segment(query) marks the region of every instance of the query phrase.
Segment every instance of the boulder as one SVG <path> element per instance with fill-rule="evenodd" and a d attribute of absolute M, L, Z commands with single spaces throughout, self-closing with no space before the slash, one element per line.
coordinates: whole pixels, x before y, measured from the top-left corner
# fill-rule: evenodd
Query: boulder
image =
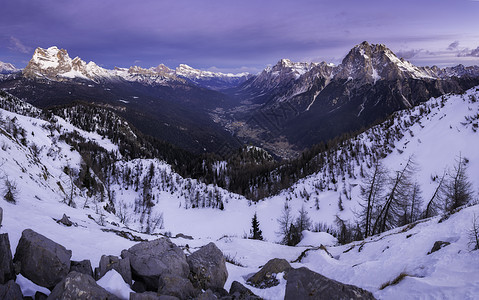
<path fill-rule="evenodd" d="M 18 244 L 14 258 L 14 263 L 19 265 L 20 273 L 27 278 L 38 285 L 51 289 L 66 277 L 70 269 L 70 260 L 72 252 L 61 245 L 30 229 L 27 229 L 22 232 L 22 235 Z"/>
<path fill-rule="evenodd" d="M 12 257 L 11 249 L 9 241 L 8 233 L 3 233 L 5 234 L 0 234 L 0 284 L 4 284 L 11 280 L 15 280 L 16 276 L 13 262 Z"/>
<path fill-rule="evenodd" d="M 76 271 L 90 276 L 93 277 L 93 272 L 90 260 L 84 260 L 82 261 L 71 261 L 70 272 L 72 271 Z"/>
<path fill-rule="evenodd" d="M 130 293 L 130 300 L 180 300 L 180 299 L 174 296 L 162 295 L 157 294 L 159 293 L 153 292 L 146 292 L 142 293 Z"/>
<path fill-rule="evenodd" d="M 181 277 L 176 275 L 162 274 L 159 279 L 159 283 L 158 294 L 165 295 L 174 296 L 180 299 L 189 299 L 193 298 L 200 293 L 194 288 L 192 284 L 187 278 Z"/>
<path fill-rule="evenodd" d="M 233 297 L 234 300 L 257 300 L 261 299 L 260 297 L 256 296 L 253 292 L 237 281 L 233 281 L 232 285 L 231 286 L 229 294 Z"/>
<path fill-rule="evenodd" d="M 321 275 L 310 270 L 304 267 L 290 270 L 288 274 L 285 295 L 285 300 L 308 299 L 328 300 L 331 299 L 375 299 L 371 293 L 358 287 L 352 285 L 344 284 Z"/>
<path fill-rule="evenodd" d="M 196 300 L 215 300 L 219 298 L 209 289 L 208 289 L 197 297 Z"/>
<path fill-rule="evenodd" d="M 441 249 L 446 246 L 450 245 L 450 242 L 440 241 L 436 241 L 433 246 L 431 250 L 428 254 L 428 255 Z"/>
<path fill-rule="evenodd" d="M 280 283 L 276 278 L 276 274 L 284 272 L 288 273 L 291 269 L 289 262 L 284 259 L 273 258 L 269 261 L 263 266 L 261 270 L 248 279 L 248 283 L 258 288 L 263 288 L 261 289 L 267 288 L 278 285 Z"/>
<path fill-rule="evenodd" d="M 210 288 L 214 290 L 216 289 L 223 288 L 228 276 L 228 273 L 226 267 L 226 262 L 223 254 L 214 243 L 209 243 L 190 255 L 187 259 L 190 269 L 192 282 L 197 287 L 206 290 Z"/>
<path fill-rule="evenodd" d="M 47 295 L 41 292 L 37 291 L 34 296 L 34 300 L 45 300 L 49 297 Z"/>
<path fill-rule="evenodd" d="M 23 300 L 23 295 L 19 285 L 17 284 L 12 280 L 11 280 L 4 284 L 0 284 L 0 299 L 11 300 Z"/>
<path fill-rule="evenodd" d="M 78 272 L 74 271 L 69 273 L 67 277 L 57 284 L 47 299 L 50 300 L 75 299 L 82 300 L 96 299 L 100 300 L 116 300 L 120 298 L 110 293 L 96 283 L 92 277 Z"/>
<path fill-rule="evenodd" d="M 181 238 L 191 240 L 193 240 L 193 237 L 189 235 L 181 234 L 183 233 L 180 233 L 176 234 L 175 238 Z"/>
<path fill-rule="evenodd" d="M 104 276 L 107 272 L 113 269 L 119 273 L 122 277 L 125 282 L 131 286 L 132 284 L 132 279 L 130 262 L 130 258 L 121 259 L 116 256 L 109 256 L 103 255 L 100 260 L 99 267 L 95 269 L 95 279 L 98 280 Z"/>
<path fill-rule="evenodd" d="M 58 225 L 59 224 L 62 224 L 68 227 L 72 226 L 73 225 L 74 225 L 66 214 L 63 214 L 63 217 L 59 220 L 57 220 Z"/>
<path fill-rule="evenodd" d="M 158 290 L 159 279 L 162 274 L 177 275 L 177 276 L 187 278 L 189 273 L 189 269 L 184 252 L 167 238 L 162 238 L 151 241 L 142 242 L 131 247 L 130 249 L 122 251 L 121 255 L 123 259 L 129 259 L 132 273 L 134 279 L 144 282 L 147 290 L 154 291 Z"/>
<path fill-rule="evenodd" d="M 145 292 L 141 293 L 130 293 L 130 300 L 160 300 L 160 295 L 157 294 L 159 293 L 153 292 Z"/>

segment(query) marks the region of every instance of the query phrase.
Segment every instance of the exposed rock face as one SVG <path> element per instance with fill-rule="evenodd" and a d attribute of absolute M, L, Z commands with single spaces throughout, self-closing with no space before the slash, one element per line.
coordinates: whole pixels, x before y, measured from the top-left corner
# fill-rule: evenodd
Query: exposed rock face
<path fill-rule="evenodd" d="M 231 286 L 229 294 L 236 300 L 257 300 L 261 299 L 260 297 L 256 296 L 253 292 L 237 281 L 234 281 Z"/>
<path fill-rule="evenodd" d="M 51 289 L 58 283 L 67 276 L 70 269 L 70 260 L 72 252 L 61 245 L 30 229 L 23 230 L 14 258 L 14 263 L 20 265 L 20 273 L 38 285 Z"/>
<path fill-rule="evenodd" d="M 190 255 L 187 259 L 190 268 L 192 281 L 196 286 L 206 290 L 210 288 L 214 289 L 223 288 L 228 276 L 228 273 L 226 267 L 226 262 L 222 252 L 217 247 L 214 243 L 209 243 Z"/>
<path fill-rule="evenodd" d="M 144 292 L 142 293 L 130 293 L 130 300 L 159 300 L 160 298 L 160 296 L 155 292 Z"/>
<path fill-rule="evenodd" d="M 273 258 L 265 264 L 261 270 L 248 279 L 248 282 L 254 286 L 260 288 L 267 288 L 278 285 L 279 281 L 277 280 L 275 275 L 279 273 L 285 272 L 286 273 L 290 271 L 291 267 L 289 263 L 284 259 Z"/>
<path fill-rule="evenodd" d="M 88 275 L 92 277 L 94 276 L 90 260 L 85 260 L 81 261 L 71 261 L 70 273 L 72 271 L 78 271 L 76 272 L 82 273 Z"/>
<path fill-rule="evenodd" d="M 181 277 L 174 275 L 164 274 L 160 276 L 159 283 L 158 294 L 165 295 L 174 296 L 180 299 L 191 299 L 199 294 L 199 290 L 195 289 L 190 281 L 186 278 Z"/>
<path fill-rule="evenodd" d="M 117 271 L 122 277 L 125 282 L 130 285 L 132 284 L 132 278 L 131 271 L 130 262 L 129 258 L 121 259 L 116 256 L 109 256 L 103 255 L 100 260 L 99 267 L 95 269 L 95 279 L 98 280 L 102 277 L 109 271 L 113 269 Z"/>
<path fill-rule="evenodd" d="M 432 253 L 437 251 L 441 249 L 446 246 L 450 245 L 450 242 L 438 241 L 436 241 L 433 246 L 431 250 L 428 254 L 432 254 Z"/>
<path fill-rule="evenodd" d="M 60 224 L 60 223 L 68 227 L 73 226 L 71 225 L 75 225 L 73 223 L 66 214 L 63 214 L 63 217 L 59 220 L 56 222 Z"/>
<path fill-rule="evenodd" d="M 321 275 L 310 270 L 304 267 L 297 269 L 292 269 L 288 274 L 285 296 L 285 300 L 308 299 L 328 300 L 333 299 L 375 299 L 371 293 L 356 286 L 344 284 Z"/>
<path fill-rule="evenodd" d="M 12 257 L 11 249 L 9 241 L 8 233 L 3 233 L 5 234 L 0 234 L 0 284 L 4 284 L 11 280 L 15 280 L 16 277 Z"/>
<path fill-rule="evenodd" d="M 18 284 L 16 284 L 12 279 L 5 284 L 0 284 L 0 299 L 11 300 L 23 300 L 23 297 L 22 292 Z"/>
<path fill-rule="evenodd" d="M 73 271 L 64 279 L 58 284 L 55 287 L 52 292 L 47 299 L 52 300 L 75 299 L 89 300 L 92 299 L 111 300 L 115 300 L 119 299 L 119 298 L 105 290 L 105 289 L 98 285 L 92 277 L 78 272 Z"/>
<path fill-rule="evenodd" d="M 34 53 L 33 57 L 23 71 L 23 75 L 28 78 L 45 78 L 56 81 L 63 81 L 74 78 L 79 78 L 96 81 L 111 78 L 111 74 L 106 70 L 98 66 L 93 62 L 86 63 L 78 57 L 71 59 L 65 49 L 59 49 L 55 46 L 47 49 L 37 48 Z"/>
<path fill-rule="evenodd" d="M 140 243 L 133 246 L 130 249 L 122 251 L 121 255 L 124 259 L 129 258 L 134 279 L 142 281 L 146 284 L 147 290 L 155 291 L 158 290 L 158 284 L 160 276 L 163 274 L 175 275 L 180 277 L 187 278 L 189 273 L 189 269 L 184 252 L 167 238 L 161 238 L 156 240 Z"/>

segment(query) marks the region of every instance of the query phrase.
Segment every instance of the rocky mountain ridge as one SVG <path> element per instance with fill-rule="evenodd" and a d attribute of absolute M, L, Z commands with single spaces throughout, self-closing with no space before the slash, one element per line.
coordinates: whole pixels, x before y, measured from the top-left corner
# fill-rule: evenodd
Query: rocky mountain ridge
<path fill-rule="evenodd" d="M 160 84 L 167 84 L 168 81 L 176 81 L 184 83 L 187 81 L 213 89 L 217 89 L 226 88 L 240 84 L 250 76 L 248 73 L 242 73 L 236 74 L 205 71 L 198 70 L 184 64 L 180 64 L 176 69 L 171 69 L 162 64 L 148 69 L 137 66 L 133 66 L 128 68 L 121 68 L 117 67 L 112 70 L 105 69 L 92 62 L 87 63 L 78 57 L 71 59 L 67 50 L 53 46 L 47 49 L 37 48 L 25 69 L 23 69 L 23 76 L 30 78 L 44 78 L 55 81 L 66 81 L 74 79 L 80 79 L 97 82 L 125 80 L 131 82 L 138 82 L 151 85 Z"/>
<path fill-rule="evenodd" d="M 0 60 L 0 74 L 10 74 L 18 71 L 18 70 L 13 64 L 9 63 L 1 62 Z"/>

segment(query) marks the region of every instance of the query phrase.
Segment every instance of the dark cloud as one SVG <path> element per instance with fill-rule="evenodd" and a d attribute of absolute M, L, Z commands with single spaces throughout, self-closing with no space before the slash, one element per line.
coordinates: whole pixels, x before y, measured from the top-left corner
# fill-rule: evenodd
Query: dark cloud
<path fill-rule="evenodd" d="M 455 50 L 457 49 L 459 45 L 459 41 L 455 41 L 451 43 L 447 48 L 447 50 Z"/>
<path fill-rule="evenodd" d="M 423 49 L 413 49 L 409 50 L 402 50 L 396 51 L 396 55 L 401 58 L 408 59 L 410 59 L 414 57 L 423 51 Z"/>
<path fill-rule="evenodd" d="M 459 57 L 479 57 L 479 46 L 475 49 L 471 50 L 467 48 L 461 51 L 456 55 Z"/>
<path fill-rule="evenodd" d="M 184 63 L 200 68 L 216 67 L 223 70 L 236 70 L 241 67 L 261 68 L 282 58 L 297 60 L 318 59 L 330 62 L 330 58 L 341 58 L 355 45 L 365 40 L 371 43 L 383 43 L 393 49 L 418 49 L 398 51 L 398 55 L 408 59 L 425 54 L 425 49 L 440 42 L 446 44 L 458 39 L 458 34 L 452 26 L 461 27 L 459 33 L 465 34 L 463 28 L 478 28 L 475 16 L 469 8 L 450 14 L 447 4 L 436 0 L 405 0 L 393 10 L 389 1 L 371 0 L 367 6 L 356 0 L 333 1 L 299 0 L 295 3 L 285 0 L 244 0 L 240 1 L 194 0 L 171 1 L 167 0 L 143 0 L 139 3 L 128 0 L 101 0 L 64 1 L 50 0 L 35 1 L 27 0 L 2 0 L 2 17 L 0 21 L 0 59 L 19 63 L 29 59 L 35 47 L 47 47 L 55 45 L 67 49 L 71 57 L 78 56 L 87 61 L 93 61 L 108 68 L 136 64 L 147 67 L 163 63 L 171 67 Z M 459 50 L 457 41 L 449 45 L 454 56 Z M 446 17 L 455 19 L 449 25 L 442 21 Z M 467 20 L 470 24 L 466 27 L 462 22 Z"/>

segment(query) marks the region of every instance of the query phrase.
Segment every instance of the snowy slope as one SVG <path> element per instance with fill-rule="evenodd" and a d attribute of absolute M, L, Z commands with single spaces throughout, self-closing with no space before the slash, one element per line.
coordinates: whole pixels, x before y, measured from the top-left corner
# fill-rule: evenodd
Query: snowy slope
<path fill-rule="evenodd" d="M 339 167 L 338 160 L 347 149 L 341 149 L 324 158 L 331 161 L 325 168 L 277 195 L 254 204 L 240 196 L 174 173 L 170 166 L 161 161 L 140 159 L 127 161 L 119 157 L 115 165 L 119 175 L 109 182 L 118 214 L 108 213 L 97 197 L 91 196 L 83 189 L 73 186 L 76 209 L 63 203 L 71 188 L 70 178 L 63 170 L 66 165 L 77 171 L 81 168 L 82 156 L 59 137 L 63 134 L 75 131 L 86 139 L 111 152 L 117 152 L 119 146 L 96 133 L 84 131 L 57 117 L 51 120 L 42 120 L 39 111 L 26 116 L 0 109 L 0 181 L 11 180 L 17 185 L 17 204 L 0 200 L 4 213 L 2 232 L 8 232 L 13 252 L 24 229 L 31 228 L 72 250 L 74 260 L 90 259 L 96 267 L 102 254 L 120 255 L 120 251 L 136 243 L 103 229 L 122 230 L 146 239 L 158 237 L 138 232 L 145 231 L 146 218 L 135 212 L 135 201 L 142 198 L 145 191 L 141 182 L 153 169 L 150 192 L 153 198 L 152 217 L 163 213 L 164 227 L 152 231 L 175 236 L 178 232 L 193 236 L 195 240 L 173 239 L 180 246 L 188 245 L 191 251 L 212 241 L 229 257 L 244 266 L 228 264 L 229 277 L 225 289 L 235 280 L 245 283 L 249 275 L 255 272 L 271 258 L 284 258 L 290 261 L 296 260 L 303 251 L 321 243 L 326 245 L 333 258 L 321 250 L 310 250 L 300 263 L 293 263 L 294 267 L 305 266 L 326 276 L 370 290 L 380 299 L 473 299 L 479 292 L 477 281 L 479 260 L 476 252 L 470 252 L 467 235 L 472 223 L 472 217 L 479 214 L 478 206 L 467 207 L 439 224 L 439 217 L 370 237 L 365 241 L 334 247 L 335 239 L 324 233 L 308 233 L 297 248 L 277 244 L 278 219 L 286 199 L 294 214 L 304 205 L 313 222 L 335 227 L 335 216 L 354 223 L 358 200 L 361 165 L 366 171 L 373 155 L 371 149 L 378 148 L 385 158 L 380 158 L 390 170 L 397 170 L 412 154 L 420 168 L 415 177 L 421 185 L 425 199 L 429 198 L 437 183 L 430 178 L 455 165 L 456 156 L 460 154 L 469 160 L 468 174 L 477 190 L 479 174 L 479 161 L 477 128 L 479 103 L 472 101 L 471 95 L 479 96 L 476 88 L 463 95 L 453 95 L 431 100 L 416 108 L 398 113 L 387 123 L 376 126 L 353 140 L 365 150 L 354 161 L 354 168 Z M 247 240 L 242 237 L 249 234 L 252 216 L 256 212 L 266 241 Z M 280 286 L 262 290 L 249 287 L 258 295 L 268 299 L 278 299 L 284 294 L 285 280 L 280 278 Z M 399 284 L 380 289 L 381 285 L 397 277 L 402 272 L 409 274 Z M 450 242 L 450 245 L 430 255 L 426 255 L 437 240 Z M 78 227 L 66 227 L 55 222 L 65 213 Z M 24 291 L 30 289 L 30 296 L 36 288 L 26 279 L 21 279 L 20 283 Z M 122 224 L 119 214 L 119 207 L 124 208 L 129 218 Z M 402 134 L 385 136 L 389 129 L 393 133 L 397 128 Z M 344 210 L 340 211 L 337 204 L 341 194 Z M 31 106 L 13 111 L 35 111 Z M 320 206 L 316 210 L 316 197 Z M 140 184 L 132 179 L 139 178 Z"/>

